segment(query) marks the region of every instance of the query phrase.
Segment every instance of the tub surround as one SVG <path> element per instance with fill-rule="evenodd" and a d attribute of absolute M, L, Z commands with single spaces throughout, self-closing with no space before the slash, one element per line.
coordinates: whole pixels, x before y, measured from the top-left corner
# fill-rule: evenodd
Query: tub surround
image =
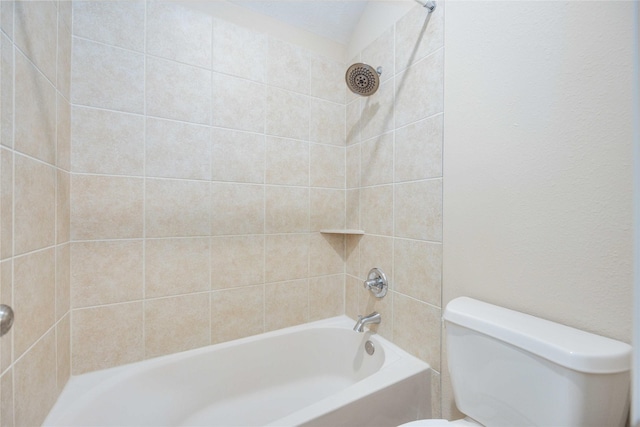
<path fill-rule="evenodd" d="M 16 313 L 14 327 L 0 341 L 0 424 L 5 425 L 40 425 L 70 376 L 70 307 L 69 296 L 70 224 L 70 121 L 71 1 L 14 2 L 4 1 L 0 5 L 0 301 L 11 306 Z"/>

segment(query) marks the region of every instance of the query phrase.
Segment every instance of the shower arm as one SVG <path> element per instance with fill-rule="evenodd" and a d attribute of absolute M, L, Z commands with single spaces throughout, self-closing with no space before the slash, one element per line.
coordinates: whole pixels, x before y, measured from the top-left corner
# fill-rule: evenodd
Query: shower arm
<path fill-rule="evenodd" d="M 436 6 L 436 2 L 431 0 L 425 0 L 427 1 L 419 0 L 415 0 L 416 2 L 420 4 L 424 7 L 428 9 L 428 13 L 432 13 L 435 10 Z"/>

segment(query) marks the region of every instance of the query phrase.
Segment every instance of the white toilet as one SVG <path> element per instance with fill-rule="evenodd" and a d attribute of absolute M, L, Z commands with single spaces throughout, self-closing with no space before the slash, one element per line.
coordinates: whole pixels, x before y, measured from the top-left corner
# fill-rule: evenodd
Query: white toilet
<path fill-rule="evenodd" d="M 629 404 L 631 345 L 462 296 L 453 300 L 447 306 L 443 316 L 446 328 L 448 363 L 456 405 L 468 418 L 451 422 L 444 420 L 419 420 L 401 426 L 450 426 L 485 426 L 604 427 L 625 426 Z"/>

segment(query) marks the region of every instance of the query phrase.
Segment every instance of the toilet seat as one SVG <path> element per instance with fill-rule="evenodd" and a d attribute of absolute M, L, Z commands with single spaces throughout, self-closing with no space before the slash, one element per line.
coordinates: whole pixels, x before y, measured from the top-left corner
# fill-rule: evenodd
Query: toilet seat
<path fill-rule="evenodd" d="M 407 423 L 403 424 L 397 427 L 464 427 L 481 427 L 481 425 L 467 418 L 453 421 L 449 421 L 445 419 L 426 419 L 414 421 Z"/>

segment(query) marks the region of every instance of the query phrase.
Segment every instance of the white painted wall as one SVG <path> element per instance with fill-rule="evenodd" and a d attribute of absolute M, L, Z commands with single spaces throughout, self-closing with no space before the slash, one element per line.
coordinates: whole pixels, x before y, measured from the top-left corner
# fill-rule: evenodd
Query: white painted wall
<path fill-rule="evenodd" d="M 454 1 L 446 4 L 444 196 L 444 303 L 462 294 L 628 342 L 632 337 L 633 230 L 632 103 L 633 77 L 634 2 L 570 2 Z"/>

